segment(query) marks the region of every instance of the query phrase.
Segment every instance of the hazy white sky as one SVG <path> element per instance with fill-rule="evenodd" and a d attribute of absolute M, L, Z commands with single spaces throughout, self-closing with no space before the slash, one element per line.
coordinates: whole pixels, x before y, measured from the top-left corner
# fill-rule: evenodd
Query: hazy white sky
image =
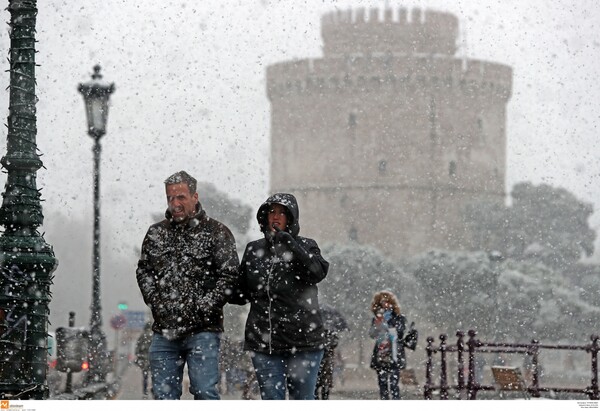
<path fill-rule="evenodd" d="M 103 229 L 103 255 L 114 252 L 132 260 L 132 271 L 118 275 L 132 277 L 135 260 L 134 246 L 139 246 L 153 214 L 166 208 L 162 180 L 181 168 L 255 207 L 268 195 L 270 109 L 265 90 L 265 73 L 267 65 L 287 59 L 321 57 L 320 17 L 324 12 L 352 7 L 415 6 L 454 13 L 460 20 L 459 56 L 505 63 L 514 69 L 513 95 L 508 104 L 508 191 L 515 182 L 530 180 L 564 187 L 600 209 L 599 114 L 600 43 L 599 36 L 600 7 L 596 1 L 427 1 L 324 1 L 212 0 L 195 1 L 115 0 L 93 1 L 39 0 L 37 72 L 38 94 L 38 145 L 46 168 L 38 172 L 38 186 L 43 189 L 45 211 L 59 211 L 88 221 L 91 250 L 92 208 L 92 140 L 87 136 L 83 101 L 76 89 L 79 82 L 87 81 L 93 65 L 100 62 L 106 80 L 116 83 L 106 135 L 103 139 L 101 185 L 103 226 L 110 221 L 111 233 Z M 0 74 L 0 83 L 9 86 L 6 59 Z M 8 33 L 5 29 L 0 36 L 1 47 L 8 54 Z M 0 100 L 0 112 L 7 116 L 8 92 Z M 592 227 L 600 228 L 599 212 L 592 219 Z M 4 22 L 9 20 L 9 13 L 3 9 Z M 60 259 L 60 244 L 53 244 Z"/>

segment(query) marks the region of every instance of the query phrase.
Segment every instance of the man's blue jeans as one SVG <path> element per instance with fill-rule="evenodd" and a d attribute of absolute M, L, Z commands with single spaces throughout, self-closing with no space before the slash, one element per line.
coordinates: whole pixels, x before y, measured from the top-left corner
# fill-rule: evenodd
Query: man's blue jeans
<path fill-rule="evenodd" d="M 202 332 L 182 339 L 170 340 L 159 334 L 154 333 L 149 351 L 154 399 L 180 399 L 182 392 L 182 383 L 184 366 L 187 361 L 190 383 L 190 393 L 197 399 L 220 399 L 217 387 L 219 379 L 219 366 L 218 362 L 220 342 L 220 334 L 212 332 Z"/>
<path fill-rule="evenodd" d="M 252 359 L 260 389 L 262 400 L 284 400 L 286 393 L 286 386 L 289 393 L 289 398 L 296 400 L 315 400 L 315 390 L 320 362 L 323 355 L 323 349 L 318 351 L 302 352 L 297 352 L 293 354 L 266 354 L 255 352 L 252 353 Z"/>

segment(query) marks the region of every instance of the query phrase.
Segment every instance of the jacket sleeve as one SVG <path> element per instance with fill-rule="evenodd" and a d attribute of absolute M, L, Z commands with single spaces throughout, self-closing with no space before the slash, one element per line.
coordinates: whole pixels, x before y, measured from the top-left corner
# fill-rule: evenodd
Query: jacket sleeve
<path fill-rule="evenodd" d="M 248 261 L 247 257 L 250 251 L 247 245 L 239 267 L 238 276 L 232 293 L 228 301 L 229 303 L 239 305 L 244 305 L 250 301 L 250 296 L 249 298 L 246 280 L 247 276 Z"/>
<path fill-rule="evenodd" d="M 158 280 L 149 259 L 149 251 L 153 246 L 153 230 L 152 226 L 148 231 L 143 241 L 141 254 L 136 272 L 136 279 L 144 301 L 149 308 L 153 311 L 158 309 L 158 302 L 156 290 L 156 284 Z"/>
<path fill-rule="evenodd" d="M 407 321 L 405 316 L 404 315 L 400 315 L 397 323 L 396 326 L 398 337 L 403 340 L 406 329 L 406 323 Z"/>
<path fill-rule="evenodd" d="M 215 288 L 206 298 L 206 303 L 215 307 L 223 307 L 233 293 L 236 284 L 238 280 L 239 266 L 239 259 L 237 254 L 235 240 L 233 235 L 227 227 L 223 226 L 218 232 L 214 247 L 213 254 L 217 272 L 217 283 Z"/>
<path fill-rule="evenodd" d="M 307 258 L 297 260 L 306 268 L 306 276 L 302 278 L 305 282 L 312 284 L 318 283 L 324 279 L 328 273 L 329 263 L 322 257 L 321 252 L 315 240 L 306 238 L 302 238 L 297 241 L 297 246 L 303 250 Z"/>

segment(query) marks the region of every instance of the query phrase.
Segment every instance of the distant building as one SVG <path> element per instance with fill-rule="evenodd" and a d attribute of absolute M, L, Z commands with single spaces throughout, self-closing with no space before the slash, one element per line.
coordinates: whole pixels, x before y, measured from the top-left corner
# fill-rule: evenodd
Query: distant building
<path fill-rule="evenodd" d="M 302 231 L 317 238 L 321 242 L 372 244 L 390 256 L 410 255 L 434 248 L 469 249 L 471 240 L 464 228 L 462 211 L 468 203 L 479 201 L 503 201 L 505 193 L 506 147 L 506 106 L 512 90 L 512 70 L 507 65 L 455 57 L 459 21 L 453 14 L 415 9 L 410 14 L 404 9 L 368 10 L 359 9 L 325 14 L 322 18 L 323 58 L 289 61 L 271 65 L 267 71 L 267 89 L 271 105 L 271 191 L 294 192 L 300 203 Z"/>

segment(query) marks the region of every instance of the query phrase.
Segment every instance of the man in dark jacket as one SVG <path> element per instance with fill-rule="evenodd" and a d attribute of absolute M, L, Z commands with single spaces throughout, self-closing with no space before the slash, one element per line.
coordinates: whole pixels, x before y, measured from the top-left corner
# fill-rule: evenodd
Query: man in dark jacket
<path fill-rule="evenodd" d="M 180 399 L 182 392 L 183 369 L 187 361 L 190 382 L 190 391 L 196 399 L 219 399 L 217 385 L 219 378 L 218 365 L 220 334 L 223 330 L 223 308 L 237 278 L 238 262 L 234 238 L 230 230 L 223 224 L 207 216 L 200 204 L 196 190 L 196 180 L 183 170 L 169 177 L 165 182 L 168 207 L 165 220 L 151 226 L 145 237 L 136 275 L 138 284 L 146 304 L 150 307 L 154 320 L 152 328 L 154 332 L 150 352 L 153 392 L 156 399 Z"/>
<path fill-rule="evenodd" d="M 231 302 L 242 304 L 250 301 L 251 306 L 245 329 L 245 349 L 252 352 L 253 364 L 256 370 L 262 399 L 283 399 L 289 387 L 289 399 L 313 399 L 319 365 L 323 352 L 325 330 L 319 313 L 318 290 L 317 284 L 326 277 L 329 264 L 322 256 L 315 240 L 299 236 L 299 212 L 297 202 L 293 194 L 279 193 L 270 197 L 259 208 L 256 218 L 265 237 L 247 244 L 240 268 L 240 285 Z"/>

